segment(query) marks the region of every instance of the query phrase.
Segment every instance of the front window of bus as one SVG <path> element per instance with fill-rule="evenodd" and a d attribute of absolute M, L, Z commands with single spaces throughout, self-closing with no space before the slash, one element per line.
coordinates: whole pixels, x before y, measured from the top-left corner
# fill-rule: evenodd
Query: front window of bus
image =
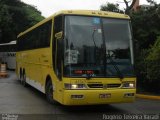
<path fill-rule="evenodd" d="M 132 68 L 133 60 L 133 53 L 131 37 L 130 24 L 129 20 L 115 19 L 102 18 L 105 39 L 106 49 L 107 64 L 106 66 L 107 76 L 116 76 L 117 74 L 117 70 L 115 69 L 115 65 L 122 76 L 133 76 L 133 66 Z"/>
<path fill-rule="evenodd" d="M 131 40 L 132 40 L 130 28 L 130 24 L 129 20 L 115 19 L 95 17 L 79 16 L 66 16 L 65 18 L 64 51 L 64 76 L 81 77 L 120 77 L 120 74 L 125 77 L 126 76 L 133 76 L 133 55 L 132 44 Z"/>
<path fill-rule="evenodd" d="M 103 67 L 104 61 L 104 46 L 102 38 L 102 33 L 101 22 L 100 18 L 96 17 L 75 16 L 66 16 L 65 19 L 65 28 L 64 47 L 64 75 L 66 76 L 87 77 L 87 75 L 91 75 L 92 77 L 103 76 L 104 76 L 104 65 Z"/>

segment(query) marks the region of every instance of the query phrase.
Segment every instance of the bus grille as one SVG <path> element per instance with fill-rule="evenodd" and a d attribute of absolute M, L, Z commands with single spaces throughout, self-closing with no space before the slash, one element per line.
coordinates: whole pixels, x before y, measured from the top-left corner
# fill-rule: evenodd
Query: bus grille
<path fill-rule="evenodd" d="M 118 88 L 122 85 L 120 84 L 103 84 L 105 85 L 101 84 L 87 84 L 89 88 Z"/>
<path fill-rule="evenodd" d="M 91 88 L 103 88 L 103 84 L 88 84 L 88 87 Z"/>
<path fill-rule="evenodd" d="M 117 88 L 121 86 L 121 84 L 107 84 L 107 88 Z"/>

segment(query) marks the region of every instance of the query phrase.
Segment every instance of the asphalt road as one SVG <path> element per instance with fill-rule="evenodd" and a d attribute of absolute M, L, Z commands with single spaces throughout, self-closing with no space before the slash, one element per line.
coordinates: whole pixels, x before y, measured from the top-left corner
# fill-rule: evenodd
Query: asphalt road
<path fill-rule="evenodd" d="M 64 106 L 59 104 L 53 105 L 49 104 L 46 100 L 44 95 L 30 86 L 25 88 L 17 80 L 16 76 L 14 72 L 9 72 L 9 77 L 4 79 L 5 78 L 0 78 L 0 119 L 4 120 L 5 117 L 15 117 L 15 120 L 30 120 L 28 119 L 37 120 L 42 120 L 47 119 L 52 120 L 106 120 L 111 119 L 115 120 L 120 119 L 128 119 L 126 118 L 133 120 L 138 118 L 140 119 L 142 118 L 146 120 L 150 120 L 151 118 L 155 118 L 152 120 L 156 120 L 160 119 L 160 101 L 156 100 L 137 99 L 134 103 L 113 104 L 107 105 L 103 105 L 81 106 Z"/>

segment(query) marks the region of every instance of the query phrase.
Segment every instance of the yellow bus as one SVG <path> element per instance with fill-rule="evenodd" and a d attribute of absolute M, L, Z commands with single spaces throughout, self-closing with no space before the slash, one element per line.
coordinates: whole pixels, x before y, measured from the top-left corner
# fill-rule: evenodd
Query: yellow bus
<path fill-rule="evenodd" d="M 132 38 L 131 25 L 129 16 L 122 14 L 110 12 L 83 10 L 67 10 L 55 13 L 54 15 L 40 22 L 18 35 L 17 40 L 18 51 L 16 54 L 16 72 L 19 79 L 23 85 L 29 84 L 45 94 L 48 101 L 52 103 L 58 102 L 64 105 L 87 105 L 100 104 L 119 103 L 132 102 L 135 100 L 136 86 L 136 79 L 133 68 L 134 62 Z"/>

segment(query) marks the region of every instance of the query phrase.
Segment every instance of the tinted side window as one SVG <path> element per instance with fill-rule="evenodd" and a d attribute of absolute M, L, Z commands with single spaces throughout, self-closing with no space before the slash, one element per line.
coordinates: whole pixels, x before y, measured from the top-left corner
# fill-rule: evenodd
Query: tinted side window
<path fill-rule="evenodd" d="M 61 52 L 62 46 L 62 42 L 59 42 L 63 40 L 58 40 L 55 38 L 55 34 L 59 32 L 63 31 L 63 16 L 57 16 L 54 20 L 54 33 L 53 48 L 53 63 L 55 63 L 54 68 L 54 69 L 56 72 L 56 74 L 59 78 L 61 81 L 62 72 L 62 68 L 61 70 L 62 64 L 62 50 Z M 55 62 L 56 60 L 56 64 Z"/>
<path fill-rule="evenodd" d="M 53 67 L 55 71 L 56 69 L 56 64 L 58 63 L 55 63 L 56 59 L 56 42 L 55 33 L 57 33 L 61 31 L 62 31 L 62 16 L 58 16 L 54 18 L 54 30 L 53 41 L 52 45 L 53 44 L 52 52 L 53 54 Z"/>
<path fill-rule="evenodd" d="M 40 27 L 39 30 L 39 43 L 38 41 L 39 45 L 38 43 L 38 48 L 45 47 L 49 47 L 50 43 L 51 31 L 52 21 L 50 21 Z"/>
<path fill-rule="evenodd" d="M 63 26 L 62 22 L 63 16 L 59 16 L 55 18 L 54 23 L 54 33 L 58 33 L 58 32 L 62 31 L 62 26 Z"/>
<path fill-rule="evenodd" d="M 18 45 L 18 50 L 27 50 L 41 48 L 48 47 L 50 46 L 50 42 L 51 32 L 52 21 L 51 20 L 46 23 L 40 26 L 25 34 L 19 38 L 18 39 L 17 43 Z"/>

